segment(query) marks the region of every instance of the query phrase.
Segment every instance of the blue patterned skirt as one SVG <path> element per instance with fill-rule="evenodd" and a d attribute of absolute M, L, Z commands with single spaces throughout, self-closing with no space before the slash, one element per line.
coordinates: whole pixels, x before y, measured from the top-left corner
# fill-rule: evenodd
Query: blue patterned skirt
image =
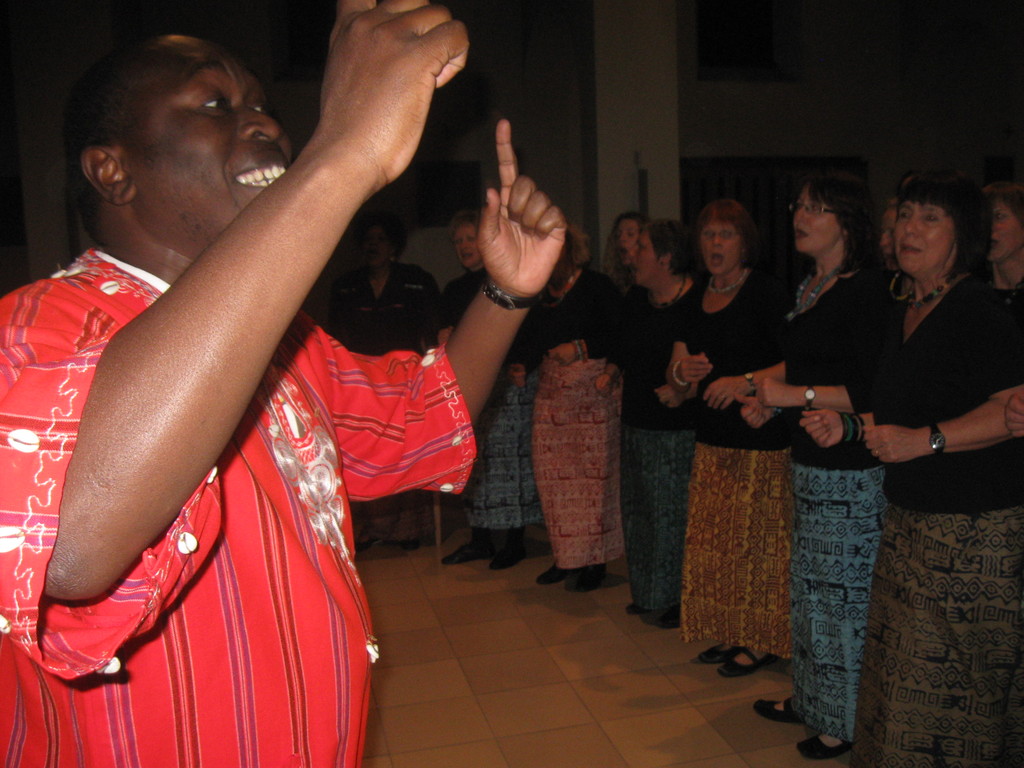
<path fill-rule="evenodd" d="M 626 554 L 632 601 L 635 605 L 650 609 L 663 609 L 678 603 L 681 587 L 684 541 L 686 528 L 688 488 L 694 448 L 694 433 L 688 430 L 662 431 L 641 429 L 622 424 L 621 482 L 620 491 Z"/>
<path fill-rule="evenodd" d="M 515 528 L 542 522 L 543 516 L 534 477 L 531 451 L 533 406 L 540 374 L 535 370 L 527 379 L 526 387 L 516 387 L 504 374 L 500 377 L 475 427 L 478 445 L 478 457 L 466 493 L 470 499 L 466 513 L 470 526 L 495 530 Z"/>
<path fill-rule="evenodd" d="M 880 467 L 863 470 L 832 470 L 806 466 L 793 462 L 794 515 L 790 583 L 792 633 L 793 707 L 813 730 L 850 742 L 853 736 L 856 701 L 867 620 L 871 578 L 881 530 L 881 518 L 887 504 L 882 488 L 884 469 Z"/>

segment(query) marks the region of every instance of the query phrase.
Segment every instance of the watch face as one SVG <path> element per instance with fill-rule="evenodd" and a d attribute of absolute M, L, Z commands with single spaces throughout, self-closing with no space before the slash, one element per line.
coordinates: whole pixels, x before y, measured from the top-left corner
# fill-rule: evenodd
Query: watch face
<path fill-rule="evenodd" d="M 814 388 L 809 388 L 805 390 L 804 395 L 805 399 L 809 400 L 809 401 L 814 399 L 816 395 Z"/>
<path fill-rule="evenodd" d="M 931 433 L 930 440 L 930 445 L 933 450 L 938 451 L 945 447 L 945 435 L 940 432 Z"/>

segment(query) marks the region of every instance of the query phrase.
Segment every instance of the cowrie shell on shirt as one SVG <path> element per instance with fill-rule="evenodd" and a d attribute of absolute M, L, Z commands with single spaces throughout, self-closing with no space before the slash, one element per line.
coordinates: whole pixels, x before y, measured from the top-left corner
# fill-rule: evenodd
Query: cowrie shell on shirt
<path fill-rule="evenodd" d="M 4 616 L 0 616 L 0 634 L 9 634 L 12 628 L 11 621 Z"/>
<path fill-rule="evenodd" d="M 13 551 L 22 545 L 25 539 L 25 533 L 21 528 L 14 526 L 0 526 L 0 553 L 5 553 Z"/>
<path fill-rule="evenodd" d="M 119 282 L 114 280 L 109 280 L 100 285 L 100 290 L 108 295 L 113 295 L 119 292 L 121 287 Z"/>
<path fill-rule="evenodd" d="M 121 669 L 121 660 L 115 656 L 101 669 L 98 671 L 102 674 L 112 675 L 118 673 Z"/>
<path fill-rule="evenodd" d="M 13 430 L 8 434 L 7 441 L 9 446 L 23 453 L 31 453 L 38 450 L 40 442 L 39 436 L 35 433 L 27 429 L 21 428 Z"/>

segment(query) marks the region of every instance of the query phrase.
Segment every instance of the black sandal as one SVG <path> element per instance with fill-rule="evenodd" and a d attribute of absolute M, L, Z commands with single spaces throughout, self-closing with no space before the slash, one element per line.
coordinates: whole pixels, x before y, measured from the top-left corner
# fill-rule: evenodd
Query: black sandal
<path fill-rule="evenodd" d="M 730 678 L 744 676 L 751 674 L 760 668 L 776 661 L 780 658 L 776 655 L 767 653 L 757 658 L 748 648 L 741 647 L 733 657 L 721 665 L 717 671 L 721 676 Z M 741 664 L 737 662 L 735 657 L 741 654 L 745 656 L 752 662 L 749 664 Z"/>
<path fill-rule="evenodd" d="M 732 659 L 743 648 L 739 646 L 728 646 L 720 644 L 707 649 L 699 654 L 696 658 L 698 662 L 706 664 L 722 664 Z"/>

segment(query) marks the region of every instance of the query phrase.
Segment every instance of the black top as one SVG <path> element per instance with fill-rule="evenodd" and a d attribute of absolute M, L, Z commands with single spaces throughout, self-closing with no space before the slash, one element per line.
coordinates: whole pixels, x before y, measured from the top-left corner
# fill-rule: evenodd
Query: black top
<path fill-rule="evenodd" d="M 623 301 L 622 320 L 615 334 L 609 361 L 615 363 L 623 373 L 622 408 L 622 422 L 632 427 L 650 430 L 670 430 L 693 429 L 696 403 L 692 398 L 677 408 L 666 408 L 653 392 L 666 383 L 665 373 L 671 358 L 672 347 L 683 325 L 688 303 L 700 300 L 704 288 L 699 283 L 693 285 L 680 299 L 667 307 L 657 308 L 650 303 L 647 288 L 633 286 L 627 292 Z"/>
<path fill-rule="evenodd" d="M 875 423 L 917 428 L 963 415 L 986 401 L 993 394 L 1024 382 L 1024 344 L 1019 329 L 997 301 L 990 287 L 970 277 L 955 285 L 917 327 L 905 344 L 902 339 L 906 305 L 901 303 L 892 311 L 873 392 Z M 916 511 L 974 514 L 1024 504 L 1024 439 L 1011 439 L 985 449 L 927 455 L 914 460 L 886 465 L 885 492 L 891 502 Z"/>
<path fill-rule="evenodd" d="M 441 321 L 442 327 L 450 327 L 456 325 L 483 284 L 487 276 L 486 270 L 482 268 L 475 271 L 466 271 L 460 276 L 447 283 L 441 295 Z"/>
<path fill-rule="evenodd" d="M 1024 288 L 1019 289 L 993 289 L 1000 302 L 1010 312 L 1020 330 L 1024 331 Z"/>
<path fill-rule="evenodd" d="M 878 270 L 862 270 L 850 276 L 839 278 L 831 288 L 820 296 L 812 308 L 797 316 L 783 327 L 781 340 L 786 366 L 786 383 L 801 386 L 846 386 L 855 412 L 863 413 L 871 410 L 871 390 L 893 302 L 884 275 Z M 803 407 L 785 408 L 783 415 L 792 436 L 792 458 L 803 465 L 831 469 L 865 469 L 879 464 L 861 442 L 841 443 L 833 448 L 819 448 L 799 424 Z"/>
<path fill-rule="evenodd" d="M 525 363 L 529 371 L 537 367 L 545 352 L 563 343 L 576 340 L 585 341 L 589 359 L 604 358 L 609 354 L 614 333 L 620 321 L 622 296 L 609 277 L 589 269 L 583 269 L 572 287 L 559 302 L 544 301 L 532 308 L 524 321 L 518 359 L 513 361 Z"/>
<path fill-rule="evenodd" d="M 379 297 L 374 296 L 367 267 L 362 267 L 342 275 L 332 286 L 330 306 L 331 333 L 351 351 L 362 354 L 377 355 L 396 350 L 410 350 L 421 353 L 436 344 L 439 319 L 439 292 L 434 278 L 420 266 L 393 261 L 388 279 Z"/>
<path fill-rule="evenodd" d="M 699 401 L 695 411 L 696 441 L 706 444 L 723 447 L 757 450 L 779 450 L 789 446 L 789 432 L 781 419 L 773 418 L 759 429 L 750 428 L 740 414 L 740 403 L 735 402 L 724 410 L 710 408 L 703 402 L 703 394 L 709 384 L 722 376 L 734 376 L 771 366 L 781 361 L 782 355 L 778 342 L 780 327 L 791 302 L 781 283 L 763 272 L 753 270 L 727 306 L 718 312 L 708 313 L 704 311 L 700 299 L 688 305 L 692 309 L 683 320 L 678 338 L 686 343 L 690 354 L 705 353 L 714 370 L 698 385 L 697 397 Z"/>

